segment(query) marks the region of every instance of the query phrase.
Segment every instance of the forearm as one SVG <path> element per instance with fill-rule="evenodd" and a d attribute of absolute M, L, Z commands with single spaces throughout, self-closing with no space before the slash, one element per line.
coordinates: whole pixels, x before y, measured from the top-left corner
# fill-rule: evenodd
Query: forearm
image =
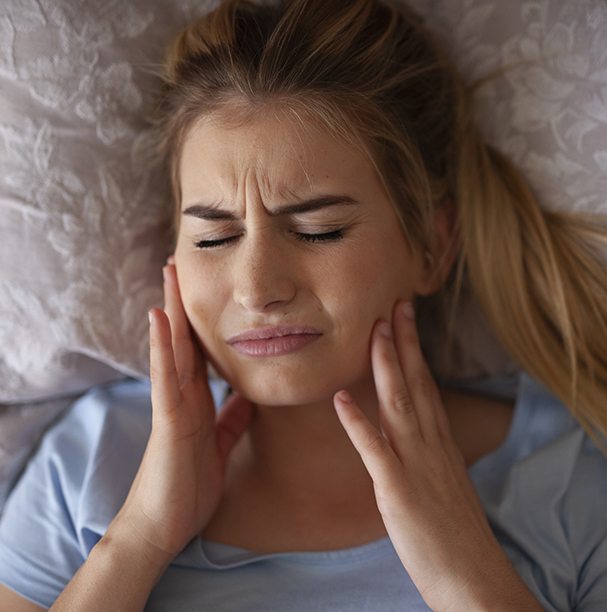
<path fill-rule="evenodd" d="M 109 529 L 107 533 L 92 550 L 88 558 L 51 608 L 51 612 L 92 612 L 112 610 L 112 612 L 134 612 L 143 610 L 153 588 L 169 564 L 171 559 L 161 556 L 154 549 L 139 544 L 126 536 L 124 528 L 120 525 Z"/>
<path fill-rule="evenodd" d="M 543 608 L 504 554 L 502 553 L 501 557 L 497 563 L 487 563 L 483 568 L 479 570 L 475 580 L 469 581 L 454 600 L 453 604 L 445 608 L 445 612 L 469 612 L 473 611 L 484 612 L 543 612 Z"/>
<path fill-rule="evenodd" d="M 540 604 L 533 594 L 524 584 L 518 583 L 514 583 L 511 590 L 505 594 L 486 589 L 482 592 L 477 591 L 464 601 L 460 601 L 447 609 L 450 612 L 469 612 L 473 611 L 480 612 L 543 612 L 544 608 Z"/>

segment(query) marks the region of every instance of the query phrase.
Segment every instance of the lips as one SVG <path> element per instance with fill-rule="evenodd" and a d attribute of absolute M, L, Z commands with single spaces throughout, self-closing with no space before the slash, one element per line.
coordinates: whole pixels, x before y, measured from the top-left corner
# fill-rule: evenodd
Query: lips
<path fill-rule="evenodd" d="M 307 335 L 305 334 L 317 335 L 321 334 L 320 330 L 310 326 L 274 326 L 270 327 L 254 328 L 231 337 L 227 340 L 228 344 L 232 344 L 236 342 L 254 340 L 277 338 L 292 335 Z"/>
<path fill-rule="evenodd" d="M 264 357 L 284 355 L 298 350 L 318 339 L 323 334 L 319 329 L 309 326 L 274 326 L 251 329 L 231 337 L 226 342 L 237 351 L 245 355 L 256 357 Z"/>

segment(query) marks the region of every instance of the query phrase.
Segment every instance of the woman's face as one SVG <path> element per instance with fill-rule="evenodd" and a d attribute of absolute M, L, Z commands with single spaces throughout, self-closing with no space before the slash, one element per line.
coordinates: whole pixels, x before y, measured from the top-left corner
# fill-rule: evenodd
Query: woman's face
<path fill-rule="evenodd" d="M 423 289 L 421 262 L 409 250 L 396 215 L 370 163 L 363 156 L 310 123 L 303 130 L 285 116 L 269 115 L 242 127 L 229 129 L 207 119 L 191 129 L 184 143 L 181 166 L 182 213 L 175 258 L 183 303 L 190 322 L 213 365 L 236 389 L 255 402 L 270 405 L 293 405 L 327 400 L 337 389 L 372 384 L 369 350 L 371 329 L 379 316 L 389 320 L 396 299 L 409 298 Z"/>

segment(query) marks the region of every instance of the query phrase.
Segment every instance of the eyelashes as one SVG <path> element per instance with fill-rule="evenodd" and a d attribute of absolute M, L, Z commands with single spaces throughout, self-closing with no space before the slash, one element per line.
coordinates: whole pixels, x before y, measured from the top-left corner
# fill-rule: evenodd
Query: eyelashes
<path fill-rule="evenodd" d="M 221 239 L 205 240 L 196 241 L 194 244 L 195 247 L 199 249 L 209 249 L 216 248 L 221 246 L 226 245 L 237 240 L 239 236 L 232 236 L 225 238 Z"/>
<path fill-rule="evenodd" d="M 306 242 L 332 242 L 343 239 L 343 229 L 338 229 L 332 231 L 321 233 L 314 234 L 312 233 L 308 233 L 294 232 L 296 239 Z"/>
<path fill-rule="evenodd" d="M 312 233 L 292 232 L 296 240 L 309 243 L 336 242 L 342 239 L 344 235 L 344 228 L 322 233 Z M 240 237 L 240 235 L 217 239 L 195 241 L 194 246 L 199 249 L 212 249 L 226 246 L 237 241 Z"/>

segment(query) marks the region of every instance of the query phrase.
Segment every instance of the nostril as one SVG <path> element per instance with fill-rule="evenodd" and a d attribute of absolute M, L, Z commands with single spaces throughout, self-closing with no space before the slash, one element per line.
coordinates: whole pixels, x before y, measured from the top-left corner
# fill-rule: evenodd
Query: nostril
<path fill-rule="evenodd" d="M 266 275 L 262 281 L 255 282 L 250 279 L 245 283 L 235 286 L 234 293 L 234 300 L 248 310 L 258 312 L 263 312 L 280 307 L 291 302 L 294 298 L 297 292 L 296 285 L 292 279 L 286 277 L 278 278 L 271 278 Z"/>

